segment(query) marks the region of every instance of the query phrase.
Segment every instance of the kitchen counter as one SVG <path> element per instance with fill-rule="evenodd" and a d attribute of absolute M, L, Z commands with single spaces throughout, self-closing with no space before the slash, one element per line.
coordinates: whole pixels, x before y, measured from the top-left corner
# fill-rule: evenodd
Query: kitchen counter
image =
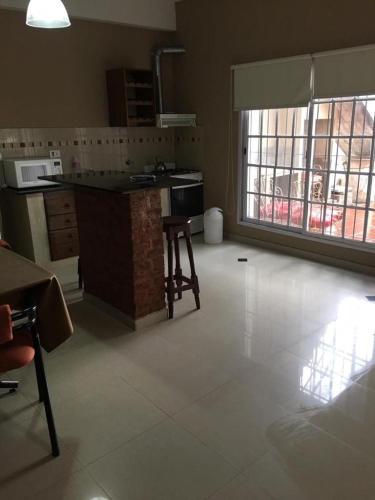
<path fill-rule="evenodd" d="M 107 172 L 79 172 L 74 174 L 46 177 L 74 190 L 80 249 L 80 259 L 84 289 L 84 297 L 116 317 L 135 330 L 149 324 L 166 318 L 165 298 L 164 262 L 161 192 L 175 186 L 191 185 L 194 181 L 167 176 L 156 176 L 155 183 L 131 182 L 130 174 L 116 171 Z"/>
<path fill-rule="evenodd" d="M 68 189 L 64 186 L 60 184 L 56 184 L 55 186 L 51 185 L 47 186 L 40 186 L 32 188 L 15 188 L 7 186 L 4 190 L 8 190 L 13 193 L 19 195 L 25 195 L 36 194 L 40 193 L 58 191 L 64 190 Z"/>
<path fill-rule="evenodd" d="M 78 188 L 87 188 L 108 191 L 121 194 L 125 194 L 150 189 L 157 189 L 170 188 L 178 186 L 190 185 L 198 181 L 176 178 L 166 175 L 155 176 L 155 182 L 131 182 L 132 174 L 116 171 L 98 171 L 96 172 L 79 172 L 72 174 L 57 175 L 41 177 L 43 179 Z"/>

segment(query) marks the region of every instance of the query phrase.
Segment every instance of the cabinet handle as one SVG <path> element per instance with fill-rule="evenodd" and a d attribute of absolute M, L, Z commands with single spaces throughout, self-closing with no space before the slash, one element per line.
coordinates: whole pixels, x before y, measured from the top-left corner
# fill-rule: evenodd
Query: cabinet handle
<path fill-rule="evenodd" d="M 69 208 L 70 206 L 70 204 L 69 203 L 65 203 L 64 208 Z"/>
<path fill-rule="evenodd" d="M 66 219 L 65 221 L 66 223 L 70 223 L 72 221 L 70 219 Z"/>

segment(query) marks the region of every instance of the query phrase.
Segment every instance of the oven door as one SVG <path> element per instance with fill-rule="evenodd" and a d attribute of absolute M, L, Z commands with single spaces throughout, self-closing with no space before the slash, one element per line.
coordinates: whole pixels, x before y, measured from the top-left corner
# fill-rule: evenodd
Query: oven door
<path fill-rule="evenodd" d="M 203 193 L 203 183 L 197 183 L 186 186 L 173 187 L 171 190 L 171 216 L 177 216 L 194 217 L 202 215 L 204 210 Z"/>

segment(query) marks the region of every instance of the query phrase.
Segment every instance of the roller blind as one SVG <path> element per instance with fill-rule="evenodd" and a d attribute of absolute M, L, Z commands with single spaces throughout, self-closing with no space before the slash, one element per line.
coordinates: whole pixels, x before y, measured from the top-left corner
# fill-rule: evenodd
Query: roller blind
<path fill-rule="evenodd" d="M 232 66 L 233 74 L 233 89 L 234 107 L 235 111 L 257 109 L 266 109 L 286 107 L 294 107 L 307 106 L 311 98 L 312 93 L 311 84 L 312 59 L 310 55 L 297 57 L 278 59 L 236 66 Z"/>
<path fill-rule="evenodd" d="M 337 51 L 318 53 L 313 55 L 314 67 L 314 97 L 319 98 L 340 97 L 375 94 L 375 46 L 372 45 Z"/>

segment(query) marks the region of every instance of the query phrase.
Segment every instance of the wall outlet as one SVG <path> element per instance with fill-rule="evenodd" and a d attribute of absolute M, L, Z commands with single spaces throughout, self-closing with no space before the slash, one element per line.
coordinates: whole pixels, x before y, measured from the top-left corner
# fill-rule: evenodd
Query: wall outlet
<path fill-rule="evenodd" d="M 49 151 L 50 157 L 51 159 L 58 158 L 60 158 L 61 157 L 60 150 L 51 150 Z"/>

